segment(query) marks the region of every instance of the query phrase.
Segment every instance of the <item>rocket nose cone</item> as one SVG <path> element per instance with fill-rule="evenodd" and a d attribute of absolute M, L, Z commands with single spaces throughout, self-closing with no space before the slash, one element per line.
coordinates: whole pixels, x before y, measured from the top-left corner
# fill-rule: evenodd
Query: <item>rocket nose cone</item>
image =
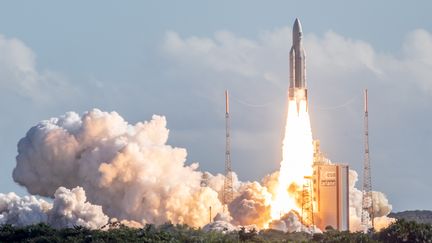
<path fill-rule="evenodd" d="M 300 20 L 297 18 L 296 17 L 293 27 L 293 33 L 301 33 L 302 31 Z"/>
<path fill-rule="evenodd" d="M 300 22 L 298 18 L 296 18 L 295 23 L 294 21 L 292 36 L 293 40 L 293 44 L 294 46 L 298 46 L 301 41 L 302 35 L 302 31 Z"/>

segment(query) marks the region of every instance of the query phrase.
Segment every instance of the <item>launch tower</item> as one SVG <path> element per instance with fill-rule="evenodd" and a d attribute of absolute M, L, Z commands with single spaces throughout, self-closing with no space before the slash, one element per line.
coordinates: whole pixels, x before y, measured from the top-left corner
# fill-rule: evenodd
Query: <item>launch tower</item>
<path fill-rule="evenodd" d="M 231 141 L 230 136 L 230 122 L 229 101 L 229 97 L 228 90 L 225 91 L 226 111 L 225 115 L 226 129 L 226 139 L 225 160 L 225 175 L 223 193 L 223 203 L 224 205 L 228 205 L 233 199 L 233 180 L 232 176 L 231 157 L 230 145 Z"/>
<path fill-rule="evenodd" d="M 363 183 L 363 190 L 361 224 L 368 230 L 374 227 L 374 219 L 373 204 L 372 191 L 371 174 L 371 170 L 369 153 L 368 118 L 368 94 L 367 89 L 364 92 L 364 137 L 365 155 L 364 160 Z"/>

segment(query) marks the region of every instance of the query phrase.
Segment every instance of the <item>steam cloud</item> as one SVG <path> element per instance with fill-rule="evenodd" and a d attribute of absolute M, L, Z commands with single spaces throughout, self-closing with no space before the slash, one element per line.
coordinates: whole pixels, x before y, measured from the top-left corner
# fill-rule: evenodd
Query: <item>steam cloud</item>
<path fill-rule="evenodd" d="M 180 224 L 184 223 L 194 226 L 201 226 L 208 223 L 208 208 L 211 206 L 215 213 L 222 211 L 222 206 L 218 198 L 218 193 L 209 187 L 200 187 L 202 173 L 197 171 L 198 164 L 185 165 L 186 150 L 166 145 L 168 134 L 165 117 L 154 116 L 150 122 L 139 123 L 131 125 L 115 112 L 108 113 L 95 109 L 80 116 L 76 113 L 70 112 L 60 117 L 43 121 L 29 130 L 25 137 L 18 142 L 17 165 L 13 172 L 14 180 L 28 189 L 29 193 L 52 197 L 56 189 L 61 186 L 69 188 L 80 186 L 84 188 L 91 202 L 102 206 L 104 211 L 108 216 L 120 219 L 134 220 L 143 224 L 148 222 L 159 224 L 169 221 Z"/>
<path fill-rule="evenodd" d="M 187 154 L 185 149 L 172 147 L 166 144 L 169 132 L 164 117 L 155 115 L 150 122 L 129 124 L 116 112 L 105 112 L 95 109 L 80 115 L 74 112 L 69 112 L 62 116 L 42 121 L 30 129 L 18 144 L 17 165 L 13 172 L 13 179 L 21 185 L 25 186 L 31 194 L 55 198 L 52 204 L 32 196 L 19 197 L 13 193 L 0 194 L 0 224 L 9 223 L 20 226 L 44 221 L 56 227 L 68 227 L 79 225 L 91 228 L 99 228 L 106 224 L 109 219 L 137 227 L 146 223 L 162 224 L 168 221 L 177 224 L 185 224 L 210 230 L 234 230 L 241 226 L 264 228 L 270 219 L 270 204 L 276 190 L 278 172 L 266 176 L 262 182 L 240 182 L 234 173 L 234 199 L 228 206 L 228 211 L 223 212 L 221 200 L 224 176 L 197 171 L 198 163 L 185 164 Z M 350 214 L 352 230 L 361 230 L 359 219 L 361 215 L 361 192 L 354 187 L 357 177 L 355 171 L 350 171 Z M 271 222 L 270 227 L 286 231 L 306 230 L 310 232 L 319 232 L 314 228 L 304 228 L 295 214 L 287 214 L 277 221 Z M 379 222 L 386 224 L 389 220 L 385 217 L 392 209 L 383 193 L 374 193 L 375 210 L 378 216 L 382 216 Z M 209 207 L 216 216 L 209 225 Z"/>
<path fill-rule="evenodd" d="M 233 200 L 229 206 L 229 210 L 231 214 L 235 216 L 233 223 L 237 225 L 250 225 L 252 224 L 258 226 L 258 228 L 262 228 L 270 219 L 270 206 L 271 194 L 266 191 L 268 190 L 257 182 L 243 184 L 241 190 L 240 188 L 241 193 Z"/>
<path fill-rule="evenodd" d="M 52 204 L 32 196 L 25 196 L 21 198 L 14 193 L 0 194 L 0 224 L 10 224 L 18 226 L 23 226 L 40 222 L 47 223 L 57 228 L 72 227 L 76 225 L 94 229 L 101 227 L 108 223 L 108 217 L 102 211 L 102 206 L 93 205 L 86 201 L 85 191 L 80 187 L 69 190 L 61 186 L 55 191 L 54 200 Z"/>
<path fill-rule="evenodd" d="M 358 175 L 356 171 L 350 169 L 349 174 L 349 187 L 350 225 L 350 231 L 365 231 L 364 226 L 361 225 L 362 201 L 362 192 L 355 187 L 355 185 L 358 180 Z M 375 229 L 379 230 L 387 226 L 393 222 L 395 222 L 395 219 L 386 216 L 391 212 L 392 207 L 389 203 L 386 197 L 383 193 L 374 191 L 372 193 L 372 199 L 374 207 L 374 215 Z"/>

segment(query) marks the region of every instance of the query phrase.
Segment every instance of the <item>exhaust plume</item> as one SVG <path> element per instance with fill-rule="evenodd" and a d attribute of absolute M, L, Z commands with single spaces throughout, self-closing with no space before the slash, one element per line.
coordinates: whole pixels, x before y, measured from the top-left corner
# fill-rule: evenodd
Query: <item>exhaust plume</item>
<path fill-rule="evenodd" d="M 290 98 L 288 101 L 288 108 L 284 139 L 283 142 L 283 156 L 280 167 L 278 178 L 278 183 L 275 195 L 271 204 L 271 218 L 275 220 L 288 213 L 292 210 L 300 211 L 296 198 L 297 187 L 302 186 L 304 181 L 304 176 L 311 176 L 312 174 L 313 155 L 312 136 L 309 115 L 307 111 L 307 102 L 304 100 L 299 101 Z"/>

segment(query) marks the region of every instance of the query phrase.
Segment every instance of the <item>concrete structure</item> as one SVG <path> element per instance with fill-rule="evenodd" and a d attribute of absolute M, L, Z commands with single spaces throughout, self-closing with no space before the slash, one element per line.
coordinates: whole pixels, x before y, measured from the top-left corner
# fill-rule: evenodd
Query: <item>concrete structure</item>
<path fill-rule="evenodd" d="M 314 206 L 314 223 L 323 231 L 328 226 L 338 230 L 349 230 L 349 169 L 348 165 L 340 164 L 334 164 L 324 157 L 319 150 L 319 141 L 314 141 L 315 152 L 314 157 L 313 174 L 312 178 L 313 182 Z"/>

